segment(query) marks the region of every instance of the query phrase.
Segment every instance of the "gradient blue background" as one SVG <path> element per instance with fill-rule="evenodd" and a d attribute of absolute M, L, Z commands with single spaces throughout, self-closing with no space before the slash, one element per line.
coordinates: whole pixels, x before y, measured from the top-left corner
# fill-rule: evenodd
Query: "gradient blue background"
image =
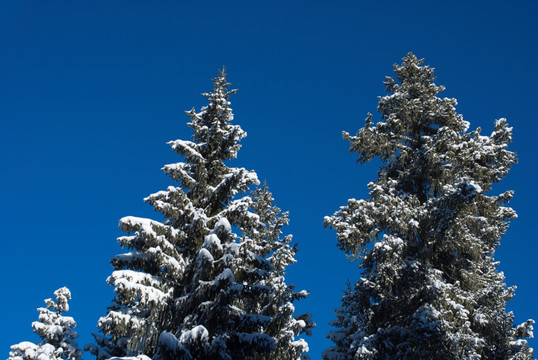
<path fill-rule="evenodd" d="M 519 212 L 497 254 L 509 285 L 518 285 L 517 297 L 508 304 L 519 322 L 538 316 L 536 309 L 537 250 L 536 233 L 536 135 L 538 2 L 532 1 L 363 1 L 220 1 L 0 1 L 0 149 L 1 307 L 0 348 L 6 358 L 11 344 L 36 338 L 30 324 L 38 318 L 35 310 L 56 288 L 67 285 L 73 293 L 70 314 L 77 319 L 81 345 L 90 342 L 99 316 L 103 316 L 114 294 L 104 281 L 111 271 L 108 259 L 121 251 L 114 238 L 121 234 L 116 225 L 122 216 L 157 217 L 142 198 L 171 184 L 159 168 L 180 159 L 164 142 L 192 136 L 183 111 L 206 104 L 200 93 L 212 89 L 210 80 L 224 64 L 228 67 L 229 79 L 240 91 L 231 99 L 237 122 L 248 133 L 235 165 L 257 170 L 260 179 L 266 179 L 279 206 L 292 214 L 288 230 L 299 244 L 298 263 L 289 268 L 288 281 L 312 292 L 309 299 L 299 303 L 297 312 L 311 311 L 318 325 L 309 341 L 312 359 L 320 359 L 321 351 L 331 344 L 324 337 L 347 280 L 357 281 L 358 271 L 335 246 L 335 232 L 323 229 L 321 221 L 352 197 L 367 197 L 366 183 L 376 178 L 376 165 L 358 166 L 341 137 L 342 129 L 354 133 L 363 125 L 367 112 L 375 113 L 378 95 L 384 95 L 383 79 L 409 50 L 437 69 L 438 83 L 447 86 L 444 95 L 459 99 L 458 109 L 473 128 L 481 126 L 488 135 L 496 118 L 507 117 L 515 132 L 512 149 L 518 153 L 520 162 L 493 191 L 517 190 L 512 206 Z"/>

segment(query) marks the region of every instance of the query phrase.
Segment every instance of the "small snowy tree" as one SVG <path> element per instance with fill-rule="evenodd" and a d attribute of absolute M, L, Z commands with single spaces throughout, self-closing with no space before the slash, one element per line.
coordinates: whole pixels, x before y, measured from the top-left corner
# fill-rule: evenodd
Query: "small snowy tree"
<path fill-rule="evenodd" d="M 259 212 L 266 205 L 244 193 L 259 183 L 256 173 L 242 168 L 228 167 L 224 162 L 235 158 L 240 147 L 238 143 L 246 134 L 239 126 L 230 124 L 233 118 L 228 97 L 236 91 L 230 90 L 223 71 L 213 81 L 214 91 L 204 95 L 210 103 L 198 113 L 192 110 L 187 113 L 191 120 L 189 124 L 193 131 L 192 141 L 176 140 L 168 143 L 186 161 L 167 165 L 162 170 L 180 185 L 152 194 L 144 200 L 164 216 L 164 221 L 127 217 L 120 220 L 120 226 L 128 235 L 119 238 L 120 245 L 131 251 L 114 257 L 111 262 L 115 270 L 107 281 L 115 287 L 116 297 L 106 316 L 99 320 L 99 328 L 104 335 L 95 335 L 97 345 L 87 346 L 99 359 L 143 355 L 159 359 L 245 359 L 269 357 L 280 349 L 292 348 L 297 358 L 309 348 L 304 341 L 294 339 L 295 335 L 309 331 L 312 325 L 308 315 L 294 318 L 292 301 L 307 296 L 306 292 L 295 292 L 283 282 L 284 267 L 293 262 L 294 249 L 288 245 L 291 238 L 279 239 L 280 227 L 288 221 L 286 216 L 280 221 L 275 213 L 268 217 Z M 287 307 L 284 315 L 271 310 L 271 306 Z M 273 260 L 272 256 L 282 257 L 282 261 Z M 281 331 L 286 333 L 286 346 Z M 276 317 L 286 319 L 277 323 Z"/>
<path fill-rule="evenodd" d="M 297 249 L 296 245 L 291 246 L 292 236 L 288 235 L 281 239 L 282 227 L 289 223 L 288 212 L 282 213 L 280 209 L 273 205 L 274 199 L 265 182 L 261 187 L 254 190 L 252 194 L 252 212 L 254 221 L 242 226 L 243 237 L 240 242 L 240 249 L 243 254 L 242 258 L 251 259 L 242 266 L 241 272 L 245 282 L 264 290 L 261 297 L 246 299 L 243 306 L 258 317 L 263 316 L 269 320 L 264 327 L 264 331 L 275 340 L 275 350 L 268 355 L 258 355 L 254 358 L 260 360 L 269 359 L 292 360 L 309 359 L 304 353 L 308 352 L 308 345 L 303 339 L 295 340 L 295 336 L 304 333 L 311 336 L 311 329 L 315 326 L 309 313 L 298 316 L 293 315 L 295 310 L 293 302 L 308 297 L 308 292 L 303 290 L 296 292 L 293 285 L 287 285 L 285 281 L 285 273 L 288 266 L 296 262 L 295 257 Z"/>
<path fill-rule="evenodd" d="M 75 339 L 78 337 L 78 333 L 74 330 L 76 323 L 72 317 L 61 315 L 69 310 L 68 302 L 71 298 L 71 294 L 67 286 L 54 291 L 56 302 L 49 298 L 45 300 L 47 307 L 37 309 L 39 313 L 39 321 L 33 322 L 32 325 L 35 333 L 43 340 L 36 344 L 27 341 L 11 346 L 11 350 L 9 360 L 77 360 L 81 358 L 82 354 Z"/>
<path fill-rule="evenodd" d="M 493 185 L 505 176 L 516 159 L 515 154 L 506 149 L 512 138 L 512 130 L 503 119 L 495 121 L 495 129 L 490 136 L 480 135 L 480 129 L 468 132 L 469 124 L 455 111 L 456 99 L 437 97 L 444 88 L 436 85 L 433 70 L 410 53 L 395 70 L 397 81 L 387 76 L 385 84 L 388 95 L 380 98 L 378 107 L 382 120 L 373 126 L 371 114 L 355 137 L 344 132 L 344 138 L 351 142 L 350 151 L 358 153 L 358 162 L 364 163 L 378 157 L 384 164 L 379 171 L 377 180 L 368 184 L 370 200 L 351 199 L 332 216 L 325 219 L 325 225 L 336 230 L 339 248 L 360 259 L 363 272 L 361 279 L 344 296 L 342 309 L 337 311 L 336 330 L 328 335 L 336 344 L 323 353 L 325 360 L 352 359 L 531 359 L 534 353 L 523 338 L 532 337 L 532 320 L 517 327 L 513 325 L 514 315 L 505 309 L 507 303 L 514 295 L 514 287 L 506 288 L 503 274 L 497 270 L 494 252 L 511 219 L 517 214 L 506 205 L 513 195 L 512 190 L 495 196 L 489 194 Z"/>
<path fill-rule="evenodd" d="M 353 342 L 359 330 L 355 315 L 359 310 L 357 307 L 358 302 L 356 298 L 357 294 L 353 290 L 351 285 L 348 281 L 347 286 L 341 299 L 341 306 L 336 308 L 335 309 L 336 319 L 328 323 L 337 329 L 330 332 L 327 337 L 331 339 L 336 345 L 328 349 L 323 352 L 323 359 L 340 360 L 354 359 L 355 353 Z"/>

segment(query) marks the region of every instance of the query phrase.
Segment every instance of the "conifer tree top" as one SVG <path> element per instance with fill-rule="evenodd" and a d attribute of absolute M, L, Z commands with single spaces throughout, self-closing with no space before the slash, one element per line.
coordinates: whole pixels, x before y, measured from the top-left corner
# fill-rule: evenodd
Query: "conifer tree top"
<path fill-rule="evenodd" d="M 216 159 L 230 160 L 237 156 L 237 152 L 240 148 L 239 141 L 246 136 L 246 132 L 241 129 L 239 125 L 231 125 L 230 123 L 234 118 L 231 107 L 230 96 L 236 93 L 237 89 L 227 90 L 231 84 L 226 80 L 227 75 L 223 68 L 213 80 L 213 90 L 209 93 L 201 94 L 208 99 L 208 105 L 203 107 L 198 114 L 194 108 L 186 113 L 191 118 L 191 122 L 187 124 L 193 129 L 194 133 L 192 137 L 193 141 L 199 144 L 204 145 L 201 149 L 200 154 L 209 160 Z"/>
<path fill-rule="evenodd" d="M 239 141 L 247 135 L 238 125 L 232 125 L 233 115 L 229 98 L 236 90 L 229 90 L 225 72 L 221 70 L 213 80 L 213 91 L 203 94 L 209 102 L 198 113 L 193 109 L 187 112 L 193 134 L 190 141 L 180 139 L 168 142 L 182 158 L 180 162 L 165 165 L 162 170 L 178 183 L 149 196 L 144 200 L 164 216 L 164 222 L 130 216 L 120 219 L 120 226 L 127 235 L 119 238 L 120 245 L 132 251 L 115 256 L 111 261 L 115 270 L 107 281 L 115 287 L 116 297 L 106 316 L 99 319 L 99 328 L 105 336 L 95 335 L 97 345 L 87 348 L 101 360 L 117 357 L 149 356 L 156 360 L 183 359 L 211 360 L 222 359 L 272 359 L 276 353 L 287 354 L 285 358 L 296 360 L 309 350 L 306 341 L 294 337 L 309 331 L 314 325 L 308 314 L 295 316 L 292 302 L 308 296 L 306 291 L 296 292 L 293 286 L 285 283 L 283 275 L 287 265 L 294 262 L 295 247 L 289 245 L 291 235 L 280 239 L 281 227 L 287 224 L 287 214 L 272 205 L 273 199 L 266 186 L 253 190 L 259 183 L 256 173 L 242 168 L 228 166 L 227 161 L 235 158 L 240 147 Z M 250 189 L 252 196 L 245 195 Z"/>
<path fill-rule="evenodd" d="M 361 261 L 362 277 L 344 296 L 333 325 L 339 328 L 328 335 L 337 344 L 324 352 L 324 359 L 331 360 L 352 358 L 360 359 L 532 359 L 532 350 L 522 338 L 532 336 L 532 320 L 518 326 L 513 326 L 513 313 L 506 313 L 506 304 L 513 296 L 514 288 L 507 288 L 493 258 L 495 251 L 511 220 L 516 217 L 516 212 L 506 206 L 514 193 L 510 191 L 496 196 L 489 195 L 492 185 L 503 178 L 516 160 L 516 155 L 507 149 L 512 137 L 512 130 L 503 119 L 495 120 L 495 130 L 488 136 L 481 135 L 481 130 L 468 131 L 469 125 L 455 109 L 456 99 L 438 97 L 444 88 L 435 84 L 434 71 L 410 52 L 394 70 L 397 78 L 385 77 L 386 95 L 379 98 L 378 110 L 382 119 L 373 125 L 371 113 L 356 135 L 342 134 L 350 143 L 350 151 L 358 153 L 358 162 L 363 163 L 377 157 L 384 163 L 378 172 L 378 178 L 368 184 L 370 199 L 359 200 L 351 199 L 334 214 L 325 218 L 325 225 L 337 230 L 338 247 Z"/>
<path fill-rule="evenodd" d="M 26 341 L 12 346 L 11 349 L 9 360 L 80 360 L 82 353 L 76 341 L 78 334 L 74 329 L 76 327 L 76 323 L 72 317 L 62 315 L 69 310 L 68 302 L 71 298 L 70 290 L 66 287 L 63 287 L 54 291 L 55 301 L 50 298 L 44 300 L 47 308 L 38 308 L 39 316 L 39 320 L 31 323 L 35 333 L 40 337 L 42 341 L 36 344 Z"/>

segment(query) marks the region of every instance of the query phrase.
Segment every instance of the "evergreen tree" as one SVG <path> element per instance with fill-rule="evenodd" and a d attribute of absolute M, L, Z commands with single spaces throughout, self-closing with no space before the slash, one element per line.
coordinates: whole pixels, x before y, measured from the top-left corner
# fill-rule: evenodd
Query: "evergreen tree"
<path fill-rule="evenodd" d="M 233 116 L 229 98 L 236 90 L 229 90 L 225 72 L 221 72 L 213 81 L 214 91 L 203 95 L 210 101 L 200 112 L 188 111 L 189 125 L 193 131 L 192 141 L 176 140 L 168 143 L 185 161 L 164 166 L 163 171 L 180 185 L 148 196 L 145 200 L 164 216 L 164 221 L 127 217 L 120 220 L 120 226 L 128 235 L 119 238 L 120 245 L 130 251 L 112 258 L 114 271 L 107 281 L 115 287 L 116 297 L 106 316 L 100 319 L 99 328 L 104 335 L 95 335 L 97 344 L 87 348 L 99 358 L 145 355 L 158 359 L 247 359 L 273 356 L 278 349 L 293 348 L 297 358 L 309 348 L 303 340 L 294 341 L 294 336 L 308 331 L 312 325 L 307 315 L 294 319 L 291 301 L 307 296 L 306 292 L 293 293 L 293 287 L 285 284 L 282 276 L 285 266 L 293 261 L 294 249 L 289 247 L 289 237 L 279 240 L 280 227 L 288 221 L 285 215 L 281 220 L 266 204 L 244 194 L 248 189 L 259 183 L 256 173 L 242 168 L 228 167 L 224 162 L 235 158 L 240 147 L 238 143 L 246 134 L 239 126 L 231 124 Z M 288 306 L 285 316 L 267 308 L 271 306 Z M 283 344 L 281 331 L 291 330 L 286 336 L 287 343 Z M 283 260 L 273 260 L 274 255 Z"/>
<path fill-rule="evenodd" d="M 534 353 L 523 338 L 532 337 L 532 320 L 518 326 L 513 325 L 514 315 L 506 310 L 506 304 L 514 295 L 514 287 L 506 287 L 503 274 L 497 270 L 494 252 L 511 219 L 516 217 L 515 211 L 506 206 L 514 193 L 510 191 L 497 195 L 489 195 L 492 185 L 502 179 L 516 160 L 516 155 L 506 149 L 512 138 L 512 130 L 503 119 L 495 121 L 495 128 L 490 136 L 481 135 L 480 130 L 468 131 L 469 124 L 455 111 L 456 99 L 437 97 L 444 87 L 435 85 L 434 71 L 410 52 L 395 69 L 397 81 L 388 76 L 384 82 L 388 95 L 380 98 L 378 108 L 382 120 L 373 125 L 371 114 L 356 136 L 343 135 L 351 143 L 350 151 L 358 153 L 358 162 L 364 163 L 378 157 L 384 164 L 379 171 L 377 180 L 368 184 L 370 198 L 366 200 L 351 199 L 332 216 L 325 218 L 325 225 L 337 231 L 338 247 L 361 260 L 362 277 L 344 297 L 342 310 L 333 324 L 339 328 L 328 335 L 336 345 L 326 350 L 322 356 L 327 359 L 531 359 Z"/>
<path fill-rule="evenodd" d="M 294 292 L 294 285 L 287 285 L 284 277 L 287 266 L 296 262 L 294 257 L 297 250 L 296 245 L 291 246 L 292 236 L 288 235 L 281 239 L 282 227 L 289 223 L 288 212 L 281 213 L 280 209 L 273 205 L 274 200 L 266 183 L 254 190 L 252 194 L 252 209 L 254 222 L 243 225 L 241 229 L 244 236 L 239 245 L 244 257 L 255 260 L 245 264 L 242 272 L 247 283 L 267 288 L 267 292 L 263 297 L 248 301 L 244 306 L 252 312 L 269 318 L 264 331 L 275 340 L 275 350 L 267 355 L 258 355 L 254 358 L 258 360 L 271 359 L 287 360 L 308 359 L 304 353 L 308 351 L 308 345 L 303 339 L 295 340 L 295 336 L 304 333 L 311 336 L 311 330 L 315 325 L 311 319 L 311 315 L 307 313 L 299 316 L 293 316 L 294 310 L 293 302 L 307 297 L 309 292 L 305 291 Z"/>
<path fill-rule="evenodd" d="M 347 287 L 341 299 L 341 306 L 335 309 L 336 319 L 330 322 L 328 324 L 336 328 L 327 336 L 337 345 L 322 352 L 323 358 L 334 360 L 341 360 L 354 359 L 355 351 L 353 345 L 353 339 L 355 335 L 359 330 L 355 315 L 358 311 L 357 306 L 358 302 L 356 298 L 356 294 L 353 290 L 351 283 L 347 282 Z"/>
<path fill-rule="evenodd" d="M 68 302 L 71 298 L 71 294 L 68 288 L 64 287 L 54 291 L 56 302 L 49 298 L 45 300 L 46 308 L 38 308 L 39 316 L 39 321 L 33 322 L 32 325 L 34 332 L 43 340 L 36 344 L 27 341 L 11 346 L 11 352 L 8 360 L 80 360 L 82 353 L 75 339 L 78 337 L 78 333 L 74 330 L 76 323 L 72 317 L 61 315 L 69 310 Z"/>

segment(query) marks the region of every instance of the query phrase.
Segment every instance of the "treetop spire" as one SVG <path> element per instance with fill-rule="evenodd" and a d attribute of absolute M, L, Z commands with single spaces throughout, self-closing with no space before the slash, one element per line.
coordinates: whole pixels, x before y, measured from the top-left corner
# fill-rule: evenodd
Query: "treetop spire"
<path fill-rule="evenodd" d="M 506 287 L 503 274 L 496 269 L 494 252 L 515 213 L 507 204 L 513 192 L 506 192 L 497 196 L 488 195 L 492 184 L 502 179 L 516 160 L 515 154 L 507 149 L 512 132 L 505 119 L 495 121 L 495 129 L 490 136 L 480 135 L 480 129 L 468 132 L 469 123 L 455 110 L 456 99 L 437 97 L 444 87 L 436 85 L 433 70 L 410 52 L 395 69 L 397 80 L 387 76 L 385 83 L 388 94 L 379 98 L 378 110 L 382 119 L 373 125 L 371 114 L 354 137 L 345 132 L 343 137 L 350 141 L 350 151 L 357 153 L 359 162 L 364 163 L 378 157 L 384 164 L 379 170 L 377 180 L 368 184 L 370 199 L 351 199 L 334 214 L 325 218 L 325 225 L 337 231 L 338 247 L 361 260 L 362 276 L 344 296 L 334 326 L 340 328 L 328 334 L 335 344 L 324 353 L 325 360 L 354 358 L 371 360 L 386 359 L 532 359 L 532 350 L 522 338 L 531 335 L 532 320 L 517 327 L 513 325 L 514 315 L 506 312 L 506 302 L 512 298 L 514 289 Z M 344 334 L 350 341 L 341 341 Z"/>

